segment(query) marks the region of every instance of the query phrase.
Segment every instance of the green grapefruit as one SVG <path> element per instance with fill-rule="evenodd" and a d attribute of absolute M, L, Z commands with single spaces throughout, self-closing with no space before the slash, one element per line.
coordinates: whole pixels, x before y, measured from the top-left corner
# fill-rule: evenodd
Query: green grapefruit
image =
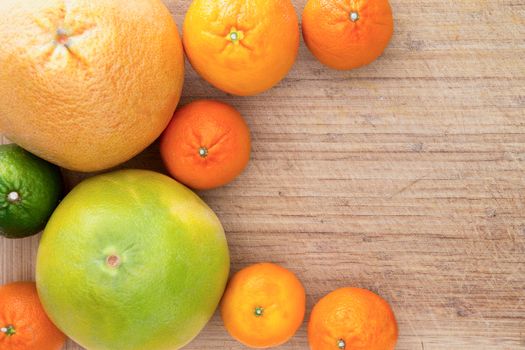
<path fill-rule="evenodd" d="M 213 314 L 223 293 L 229 272 L 229 253 L 224 231 L 218 218 L 208 206 L 191 191 L 171 178 L 154 172 L 141 170 L 126 170 L 97 176 L 83 182 L 67 195 L 48 222 L 39 247 L 36 272 L 37 287 L 43 305 L 52 320 L 64 333 L 89 350 L 174 350 L 184 346 L 198 334 Z"/>

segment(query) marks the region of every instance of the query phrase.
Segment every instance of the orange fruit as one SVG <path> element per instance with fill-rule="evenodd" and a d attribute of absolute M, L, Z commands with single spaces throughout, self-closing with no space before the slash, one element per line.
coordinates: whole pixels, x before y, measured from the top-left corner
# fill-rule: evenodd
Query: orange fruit
<path fill-rule="evenodd" d="M 232 336 L 245 345 L 254 348 L 266 348 L 280 345 L 288 341 L 298 330 L 304 318 L 306 300 L 305 289 L 297 277 L 290 271 L 277 265 L 269 263 L 260 263 L 245 268 L 234 275 L 227 287 L 220 308 L 225 327 Z"/>
<path fill-rule="evenodd" d="M 368 290 L 357 288 L 341 288 L 330 293 L 320 300 L 315 306 L 312 311 L 308 327 L 308 338 L 311 350 L 394 350 L 398 335 L 397 324 L 393 313 L 388 303 L 379 296 Z"/>
<path fill-rule="evenodd" d="M 177 110 L 171 122 L 161 138 L 161 152 L 162 158 L 168 170 L 173 177 L 192 188 L 204 190 L 221 186 L 230 182 L 243 171 L 249 161 L 251 145 L 249 128 L 240 113 L 230 105 L 212 100 L 200 100 L 189 104 Z"/>
<path fill-rule="evenodd" d="M 38 296 L 35 283 L 31 282 L 16 282 L 0 287 L 0 349 L 5 350 L 58 350 L 62 348 L 66 340 L 65 336 L 48 318 L 43 309 Z"/>
<path fill-rule="evenodd" d="M 128 1 L 90 0 L 60 1 L 36 0 L 29 1 L 1 0 L 0 6 L 0 131 L 8 138 L 39 157 L 69 169 L 81 171 L 94 171 L 108 168 L 128 160 L 148 146 L 163 132 L 177 105 L 183 84 L 184 66 L 182 44 L 173 18 L 161 0 L 134 0 Z"/>
<path fill-rule="evenodd" d="M 244 96 L 257 94 L 271 88 L 284 78 L 293 65 L 299 48 L 299 29 L 297 16 L 290 0 L 218 0 L 214 1 L 204 0 L 194 0 L 187 13 L 184 24 L 183 37 L 184 48 L 193 67 L 203 78 L 216 87 L 228 93 Z"/>
<path fill-rule="evenodd" d="M 391 8 L 387 0 L 309 0 L 304 10 L 302 19 L 303 33 L 305 43 L 318 60 L 332 68 L 342 70 L 349 70 L 369 64 L 378 58 L 387 46 L 393 34 L 393 20 Z"/>

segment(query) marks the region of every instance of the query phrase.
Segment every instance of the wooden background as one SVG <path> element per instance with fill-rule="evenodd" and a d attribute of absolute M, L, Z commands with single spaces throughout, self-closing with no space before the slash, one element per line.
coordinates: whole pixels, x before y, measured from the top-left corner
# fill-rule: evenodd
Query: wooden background
<path fill-rule="evenodd" d="M 246 118 L 253 133 L 253 156 L 249 168 L 237 181 L 224 188 L 200 194 L 221 217 L 230 242 L 233 270 L 260 261 L 274 261 L 295 271 L 307 287 L 309 311 L 318 298 L 340 286 L 359 286 L 374 290 L 391 302 L 400 325 L 399 349 L 525 349 L 525 2 L 521 0 L 393 0 L 395 35 L 384 56 L 369 67 L 350 72 L 335 72 L 321 66 L 302 44 L 299 59 L 286 80 L 272 90 L 257 97 L 241 98 L 224 95 L 199 79 L 189 66 L 183 103 L 200 98 L 215 98 L 234 104 Z M 33 278 L 34 262 L 39 236 L 15 241 L 0 239 L 0 283 Z M 217 315 L 188 349 L 243 349 L 225 331 Z M 163 169 L 155 145 L 125 167 Z M 166 1 L 180 27 L 190 1 Z M 282 349 L 307 349 L 305 326 Z M 71 186 L 83 176 L 67 173 Z M 293 1 L 301 14 L 305 0 Z M 81 348 L 69 343 L 68 350 Z"/>

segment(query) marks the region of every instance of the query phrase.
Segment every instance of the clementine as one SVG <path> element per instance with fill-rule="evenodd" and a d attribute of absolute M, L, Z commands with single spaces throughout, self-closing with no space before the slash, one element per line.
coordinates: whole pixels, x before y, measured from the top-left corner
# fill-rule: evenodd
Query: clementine
<path fill-rule="evenodd" d="M 127 1 L 95 0 L 50 1 L 46 0 L 20 1 L 16 0 L 1 0 L 0 6 L 0 128 L 4 136 L 40 157 L 65 168 L 81 171 L 92 171 L 105 169 L 126 161 L 144 149 L 158 137 L 167 125 L 177 105 L 182 87 L 184 72 L 183 49 L 176 25 L 170 13 L 161 0 L 131 0 Z"/>
<path fill-rule="evenodd" d="M 314 55 L 324 64 L 332 68 L 343 70 L 349 70 L 369 64 L 379 57 L 387 46 L 393 34 L 393 20 L 392 11 L 388 0 L 309 0 L 304 10 L 302 19 L 303 33 L 305 43 Z"/>
<path fill-rule="evenodd" d="M 247 125 L 239 112 L 231 106 L 224 103 L 212 100 L 200 100 L 189 104 L 177 110 L 171 122 L 161 138 L 161 155 L 166 166 L 171 175 L 181 182 L 195 189 L 210 189 L 224 185 L 230 182 L 244 170 L 250 158 L 250 133 Z"/>
<path fill-rule="evenodd" d="M 280 345 L 286 342 L 296 333 L 304 318 L 306 298 L 304 287 L 296 276 L 290 271 L 277 265 L 269 263 L 263 263 L 250 266 L 236 273 L 229 283 L 221 303 L 221 314 L 226 328 L 233 337 L 245 345 L 254 348 L 266 348 Z"/>
<path fill-rule="evenodd" d="M 184 24 L 183 37 L 184 48 L 193 67 L 207 81 L 218 88 L 232 94 L 245 96 L 258 94 L 277 84 L 291 69 L 297 55 L 299 44 L 299 34 L 298 19 L 293 6 L 290 0 L 219 0 L 215 1 L 203 0 L 194 0 L 187 13 Z"/>
<path fill-rule="evenodd" d="M 367 290 L 358 288 L 342 288 L 328 294 L 317 303 L 312 311 L 308 327 L 308 339 L 312 350 L 393 350 L 397 341 L 398 333 L 397 324 L 393 313 L 388 303 L 376 294 Z"/>
<path fill-rule="evenodd" d="M 62 348 L 66 339 L 65 335 L 49 320 L 43 309 L 38 296 L 35 283 L 31 282 L 16 282 L 0 287 L 0 349 L 5 350 L 58 350 Z"/>

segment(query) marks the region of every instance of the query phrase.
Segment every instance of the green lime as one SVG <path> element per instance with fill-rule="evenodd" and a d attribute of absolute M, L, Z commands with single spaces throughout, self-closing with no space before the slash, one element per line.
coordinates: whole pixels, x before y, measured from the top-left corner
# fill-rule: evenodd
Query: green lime
<path fill-rule="evenodd" d="M 0 145 L 0 235 L 10 238 L 23 238 L 37 233 L 44 228 L 47 221 L 58 204 L 62 193 L 62 177 L 59 168 L 35 156 L 14 144 Z"/>

